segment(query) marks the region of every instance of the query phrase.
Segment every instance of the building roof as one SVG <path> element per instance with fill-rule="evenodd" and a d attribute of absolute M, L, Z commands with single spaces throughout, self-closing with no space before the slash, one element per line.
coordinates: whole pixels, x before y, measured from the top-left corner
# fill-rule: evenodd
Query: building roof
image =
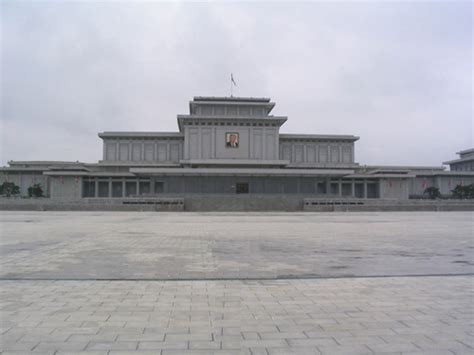
<path fill-rule="evenodd" d="M 282 160 L 276 159 L 272 160 L 256 159 L 187 159 L 187 160 L 184 159 L 180 160 L 180 164 L 199 165 L 248 165 L 263 166 L 267 165 L 268 166 L 270 165 L 283 166 L 287 165 L 291 162 L 288 160 Z"/>
<path fill-rule="evenodd" d="M 24 165 L 44 165 L 48 166 L 53 165 L 80 165 L 84 164 L 84 163 L 77 161 L 13 161 L 13 160 L 8 162 L 9 166 Z"/>
<path fill-rule="evenodd" d="M 443 162 L 443 164 L 448 165 L 459 163 L 467 162 L 472 161 L 474 161 L 474 155 L 470 155 L 470 156 L 465 157 L 449 161 Z"/>
<path fill-rule="evenodd" d="M 269 116 L 253 117 L 231 116 L 211 116 L 189 115 L 177 115 L 178 125 L 180 131 L 183 132 L 183 124 L 187 122 L 197 122 L 201 123 L 210 122 L 217 123 L 215 122 L 224 123 L 227 125 L 231 124 L 233 126 L 246 125 L 254 123 L 258 125 L 261 124 L 262 126 L 266 124 L 276 124 L 279 126 L 283 125 L 287 120 L 287 116 Z"/>
<path fill-rule="evenodd" d="M 270 102 L 270 98 L 256 97 L 236 97 L 232 96 L 228 97 L 210 96 L 196 96 L 192 99 L 196 102 L 214 101 L 225 102 L 249 102 L 264 103 L 268 103 Z"/>
<path fill-rule="evenodd" d="M 359 168 L 374 171 L 382 171 L 380 170 L 393 172 L 396 171 L 444 171 L 446 168 L 442 166 L 394 166 L 374 165 L 363 165 Z"/>
<path fill-rule="evenodd" d="M 169 132 L 139 131 L 107 131 L 103 132 L 99 132 L 98 135 L 101 138 L 112 138 L 116 137 L 125 138 L 135 138 L 133 137 L 141 138 L 145 137 L 154 138 L 180 138 L 184 137 L 184 134 L 179 132 Z"/>
<path fill-rule="evenodd" d="M 462 155 L 463 154 L 474 153 L 474 148 L 470 148 L 472 149 L 468 149 L 457 152 L 456 154 Z"/>
<path fill-rule="evenodd" d="M 360 138 L 358 136 L 348 135 L 325 135 L 305 134 L 280 134 L 278 139 L 289 139 L 310 140 L 345 140 L 356 141 Z"/>
<path fill-rule="evenodd" d="M 211 175 L 232 176 L 236 175 L 241 176 L 322 176 L 346 176 L 354 173 L 354 169 L 301 169 L 259 168 L 131 168 L 129 172 L 139 175 L 161 175 L 182 176 L 187 175 L 202 176 Z"/>

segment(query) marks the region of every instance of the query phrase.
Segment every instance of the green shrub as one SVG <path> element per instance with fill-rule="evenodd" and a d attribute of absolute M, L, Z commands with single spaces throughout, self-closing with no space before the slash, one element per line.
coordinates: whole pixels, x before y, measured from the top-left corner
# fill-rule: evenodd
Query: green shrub
<path fill-rule="evenodd" d="M 8 197 L 13 196 L 11 195 L 16 195 L 20 193 L 20 189 L 19 186 L 18 186 L 12 182 L 5 182 L 1 185 L 0 186 L 0 195 L 4 195 Z"/>
<path fill-rule="evenodd" d="M 471 185 L 458 185 L 452 190 L 452 194 L 453 198 L 462 199 L 474 199 L 474 184 L 469 184 Z"/>
<path fill-rule="evenodd" d="M 436 199 L 441 198 L 441 194 L 439 188 L 435 187 L 427 187 L 424 191 L 423 195 L 428 195 L 429 199 Z"/>
<path fill-rule="evenodd" d="M 34 184 L 28 188 L 28 193 L 29 197 L 43 197 L 43 191 L 41 185 L 42 184 Z"/>

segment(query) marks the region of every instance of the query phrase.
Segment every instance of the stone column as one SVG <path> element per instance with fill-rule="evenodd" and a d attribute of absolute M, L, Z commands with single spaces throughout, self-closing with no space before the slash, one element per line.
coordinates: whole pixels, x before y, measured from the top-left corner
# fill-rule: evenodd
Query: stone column
<path fill-rule="evenodd" d="M 112 180 L 113 179 L 109 178 L 108 185 L 108 197 L 111 198 L 112 198 Z"/>
<path fill-rule="evenodd" d="M 367 180 L 364 179 L 363 194 L 363 196 L 366 200 L 368 195 L 367 192 Z"/>
<path fill-rule="evenodd" d="M 94 183 L 95 181 L 95 192 L 94 197 L 97 198 L 98 196 L 98 189 L 99 185 L 98 183 L 98 179 L 96 176 Z"/>
<path fill-rule="evenodd" d="M 122 197 L 123 199 L 126 195 L 126 183 L 124 177 L 122 180 Z"/>

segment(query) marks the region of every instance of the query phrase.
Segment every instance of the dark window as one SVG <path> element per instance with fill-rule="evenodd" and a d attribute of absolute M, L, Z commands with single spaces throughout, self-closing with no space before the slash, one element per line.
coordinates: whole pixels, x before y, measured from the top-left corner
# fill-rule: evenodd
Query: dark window
<path fill-rule="evenodd" d="M 88 179 L 83 181 L 83 197 L 95 197 L 95 181 L 93 180 L 88 180 Z"/>
<path fill-rule="evenodd" d="M 247 183 L 236 183 L 236 193 L 239 194 L 247 194 L 249 191 L 249 184 Z"/>
<path fill-rule="evenodd" d="M 342 195 L 345 196 L 351 196 L 352 194 L 352 184 L 350 183 L 344 183 L 341 185 L 342 189 Z"/>
<path fill-rule="evenodd" d="M 109 197 L 109 182 L 107 181 L 99 181 L 98 186 L 98 197 Z"/>
<path fill-rule="evenodd" d="M 377 185 L 374 183 L 370 183 L 368 184 L 367 185 L 367 197 L 370 198 L 377 198 Z"/>
<path fill-rule="evenodd" d="M 164 182 L 160 181 L 156 181 L 158 182 L 155 182 L 155 193 L 163 193 L 164 191 Z"/>
<path fill-rule="evenodd" d="M 359 198 L 363 198 L 364 196 L 364 184 L 362 183 L 357 183 L 353 186 L 355 186 L 355 190 L 354 193 L 355 197 Z"/>
<path fill-rule="evenodd" d="M 135 182 L 126 182 L 126 196 L 128 197 L 132 196 L 137 195 L 137 183 Z"/>
<path fill-rule="evenodd" d="M 140 195 L 145 195 L 150 193 L 150 182 L 148 181 L 140 181 L 139 186 L 139 191 Z"/>
<path fill-rule="evenodd" d="M 315 183 L 314 179 L 308 178 L 301 178 L 300 183 L 300 191 L 301 193 L 314 194 L 315 192 Z"/>
<path fill-rule="evenodd" d="M 324 182 L 319 182 L 317 185 L 317 193 L 320 194 L 326 194 L 327 192 L 326 183 Z"/>
<path fill-rule="evenodd" d="M 334 195 L 338 195 L 339 193 L 339 184 L 337 183 L 332 183 L 330 184 L 331 194 Z"/>
<path fill-rule="evenodd" d="M 122 182 L 120 181 L 114 181 L 116 182 L 112 182 L 112 197 L 123 197 L 122 188 Z"/>

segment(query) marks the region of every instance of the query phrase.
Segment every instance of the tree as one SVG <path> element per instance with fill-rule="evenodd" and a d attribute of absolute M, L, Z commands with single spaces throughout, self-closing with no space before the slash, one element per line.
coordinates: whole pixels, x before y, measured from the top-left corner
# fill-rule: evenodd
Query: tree
<path fill-rule="evenodd" d="M 28 193 L 29 197 L 43 197 L 43 191 L 41 185 L 42 184 L 34 184 L 28 188 Z"/>
<path fill-rule="evenodd" d="M 0 195 L 6 195 L 4 196 L 9 197 L 12 195 L 16 195 L 20 193 L 20 188 L 15 183 L 11 182 L 5 182 L 1 185 L 0 186 Z"/>
<path fill-rule="evenodd" d="M 433 187 L 428 187 L 425 189 L 423 194 L 426 195 L 428 195 L 429 199 L 436 199 L 441 198 L 441 194 L 439 188 L 435 187 L 431 186 Z"/>
<path fill-rule="evenodd" d="M 452 194 L 453 198 L 462 199 L 474 199 L 474 184 L 469 184 L 471 185 L 462 186 L 464 185 L 458 185 L 452 190 Z"/>

